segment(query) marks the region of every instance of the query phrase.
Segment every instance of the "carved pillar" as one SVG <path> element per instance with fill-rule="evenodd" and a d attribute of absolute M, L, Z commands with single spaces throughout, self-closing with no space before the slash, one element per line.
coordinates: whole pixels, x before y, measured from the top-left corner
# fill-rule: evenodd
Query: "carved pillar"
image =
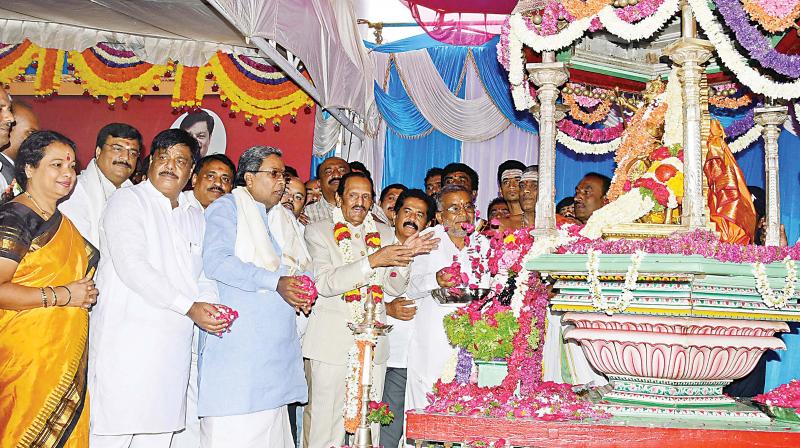
<path fill-rule="evenodd" d="M 534 115 L 538 115 L 539 127 L 539 170 L 538 199 L 535 210 L 535 235 L 542 235 L 555 233 L 556 229 L 555 216 L 555 176 L 557 121 L 564 119 L 564 112 L 556 106 L 556 101 L 559 95 L 558 87 L 568 80 L 569 72 L 563 63 L 555 61 L 555 54 L 551 52 L 543 52 L 542 63 L 531 63 L 526 66 L 531 80 L 537 86 L 538 110 L 532 110 Z"/>
<path fill-rule="evenodd" d="M 705 64 L 711 56 L 714 48 L 710 42 L 696 38 L 696 26 L 690 7 L 685 2 L 682 6 L 682 38 L 665 48 L 665 52 L 679 68 L 679 74 L 682 83 L 684 130 L 683 150 L 684 154 L 684 191 L 682 223 L 692 230 L 705 227 L 704 207 L 706 203 L 703 188 L 702 154 L 705 148 L 701 136 L 701 125 L 702 117 L 700 83 Z"/>
<path fill-rule="evenodd" d="M 766 179 L 765 185 L 767 205 L 766 212 L 766 244 L 774 246 L 780 245 L 780 199 L 779 176 L 778 141 L 782 126 L 787 117 L 787 106 L 767 106 L 756 108 L 754 118 L 755 122 L 763 127 L 762 134 L 764 140 Z"/>

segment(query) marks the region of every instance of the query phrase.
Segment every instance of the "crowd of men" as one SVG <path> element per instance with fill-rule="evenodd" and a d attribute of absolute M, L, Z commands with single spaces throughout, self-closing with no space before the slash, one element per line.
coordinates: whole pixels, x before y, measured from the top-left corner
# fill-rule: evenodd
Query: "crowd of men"
<path fill-rule="evenodd" d="M 393 424 L 374 431 L 374 444 L 392 447 L 403 445 L 403 410 L 425 407 L 426 399 L 452 349 L 445 335 L 441 317 L 451 310 L 438 306 L 429 292 L 456 284 L 446 270 L 455 257 L 467 257 L 462 223 L 509 229 L 534 226 L 538 188 L 538 169 L 510 159 L 499 167 L 496 178 L 499 195 L 489 206 L 487 222 L 478 218 L 475 203 L 479 186 L 478 174 L 466 164 L 454 163 L 427 171 L 423 189 L 392 183 L 377 195 L 371 176 L 362 164 L 331 156 L 320 164 L 313 179 L 304 181 L 293 168 L 285 165 L 280 149 L 257 145 L 245 151 L 236 165 L 224 154 L 201 155 L 209 135 L 172 128 L 159 133 L 147 149 L 138 130 L 127 124 L 111 123 L 98 131 L 94 157 L 80 174 L 75 189 L 58 208 L 102 254 L 96 277 L 99 299 L 90 316 L 89 386 L 91 429 L 90 447 L 291 447 L 299 437 L 307 448 L 328 448 L 345 443 L 343 416 L 348 353 L 355 341 L 347 325 L 352 312 L 342 295 L 377 284 L 384 288 L 384 303 L 378 307 L 378 318 L 394 325 L 394 330 L 376 343 L 374 385 L 396 416 Z M 584 222 L 603 205 L 610 181 L 606 176 L 589 172 L 575 188 L 575 197 L 558 204 L 558 210 L 565 218 Z M 15 100 L 10 121 L 5 117 L 0 132 L 10 132 L 10 143 L 2 152 L 2 183 L 12 183 L 14 158 L 21 142 L 40 126 L 29 106 Z M 305 300 L 300 275 L 311 276 L 320 295 L 313 305 Z M 334 231 L 336 224 L 346 224 L 351 236 L 349 251 L 343 251 Z M 218 302 L 239 312 L 234 324 L 220 317 Z M 143 180 L 131 179 L 142 158 L 147 159 Z M 369 243 L 370 225 L 379 232 L 379 247 Z M 303 406 L 302 426 L 295 421 L 297 405 Z"/>

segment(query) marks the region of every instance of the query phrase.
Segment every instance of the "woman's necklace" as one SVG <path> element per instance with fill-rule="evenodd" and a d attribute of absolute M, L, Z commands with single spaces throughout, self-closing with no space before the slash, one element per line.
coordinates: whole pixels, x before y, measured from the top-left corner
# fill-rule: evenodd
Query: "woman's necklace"
<path fill-rule="evenodd" d="M 25 194 L 30 200 L 33 204 L 39 210 L 41 214 L 45 219 L 49 219 L 50 213 L 45 211 L 37 202 L 33 196 L 28 192 L 26 190 Z"/>

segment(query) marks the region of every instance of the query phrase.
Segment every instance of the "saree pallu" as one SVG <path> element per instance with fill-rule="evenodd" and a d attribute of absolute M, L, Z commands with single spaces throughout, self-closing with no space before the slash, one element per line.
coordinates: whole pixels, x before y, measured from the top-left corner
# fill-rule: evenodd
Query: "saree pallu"
<path fill-rule="evenodd" d="M 88 343 L 88 310 L 76 307 L 49 307 L 20 311 L 0 310 L 0 435 L 0 448 L 15 447 L 87 447 L 89 434 L 88 401 L 86 397 L 86 386 Z M 88 245 L 71 222 L 62 216 L 58 229 L 49 241 L 36 250 L 27 252 L 20 262 L 12 279 L 12 283 L 35 288 L 67 284 L 85 277 L 96 250 Z M 64 298 L 61 294 L 58 301 L 63 302 Z"/>

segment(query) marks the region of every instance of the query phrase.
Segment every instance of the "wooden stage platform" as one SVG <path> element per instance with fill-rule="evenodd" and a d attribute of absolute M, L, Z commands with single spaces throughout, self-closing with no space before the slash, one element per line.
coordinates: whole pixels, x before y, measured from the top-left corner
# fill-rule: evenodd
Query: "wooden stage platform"
<path fill-rule="evenodd" d="M 707 448 L 746 448 L 759 447 L 782 448 L 800 448 L 800 426 L 778 422 L 748 425 L 709 421 L 665 420 L 629 418 L 614 418 L 593 422 L 552 422 L 533 420 L 513 420 L 449 415 L 429 414 L 411 410 L 407 415 L 407 437 L 417 442 L 417 447 L 426 446 L 425 442 L 437 442 L 448 447 L 456 443 L 464 444 L 479 439 L 497 440 L 503 438 L 509 447 L 593 447 L 678 448 L 696 447 Z"/>

